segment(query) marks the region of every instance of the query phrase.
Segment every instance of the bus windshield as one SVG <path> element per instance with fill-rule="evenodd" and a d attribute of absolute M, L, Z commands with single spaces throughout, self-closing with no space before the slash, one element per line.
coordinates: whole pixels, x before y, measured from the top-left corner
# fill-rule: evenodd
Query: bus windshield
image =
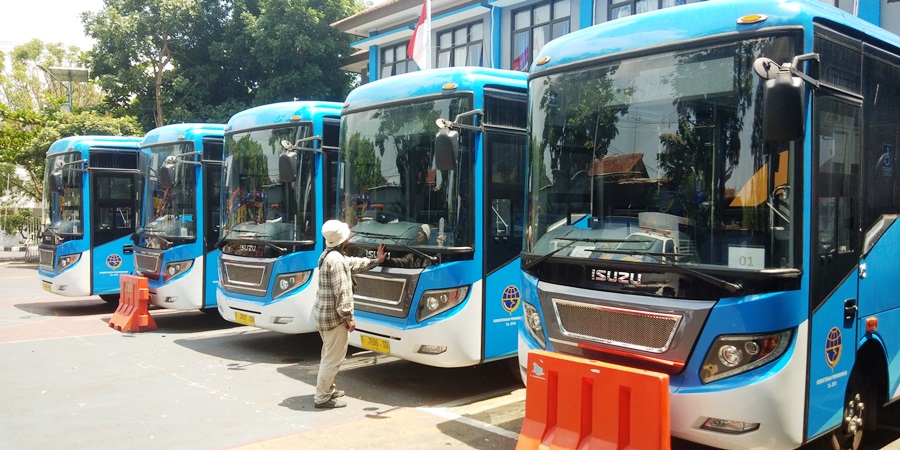
<path fill-rule="evenodd" d="M 468 197 L 472 191 L 471 164 L 471 133 L 463 132 L 454 169 L 442 170 L 435 166 L 434 139 L 438 129 L 435 121 L 439 118 L 453 120 L 459 113 L 471 110 L 470 97 L 456 97 L 390 106 L 345 114 L 342 120 L 340 145 L 345 173 L 343 216 L 354 234 L 351 242 L 380 242 L 424 248 L 473 246 L 472 213 Z"/>
<path fill-rule="evenodd" d="M 80 153 L 63 153 L 47 156 L 44 175 L 43 194 L 43 223 L 45 228 L 59 235 L 80 235 L 84 234 L 83 219 L 83 207 L 82 186 L 83 166 L 76 163 L 80 158 Z M 50 179 L 55 178 L 56 182 Z"/>
<path fill-rule="evenodd" d="M 762 110 L 762 84 L 751 67 L 755 59 L 764 55 L 777 61 L 790 61 L 797 47 L 794 37 L 775 36 L 602 62 L 530 79 L 530 182 L 525 253 L 600 260 L 621 259 L 654 263 L 709 265 L 751 270 L 794 267 L 796 238 L 791 222 L 802 217 L 791 191 L 800 153 L 795 142 L 764 142 L 758 117 Z"/>
<path fill-rule="evenodd" d="M 146 187 L 149 201 L 143 209 L 142 226 L 142 233 L 170 238 L 192 239 L 196 237 L 196 203 L 195 186 L 196 188 L 194 156 L 179 156 L 195 151 L 192 143 L 180 143 L 178 144 L 151 147 L 149 156 L 142 153 L 141 159 L 149 158 L 142 162 L 145 172 Z M 167 187 L 160 184 L 159 172 L 166 164 L 174 169 L 174 176 L 171 186 Z"/>
<path fill-rule="evenodd" d="M 297 150 L 298 170 L 294 183 L 282 183 L 279 178 L 279 159 L 284 149 L 282 141 L 293 142 L 312 135 L 312 124 L 303 124 L 233 133 L 226 136 L 223 192 L 226 211 L 222 237 L 227 240 L 251 239 L 265 241 L 293 242 L 314 240 L 316 235 L 315 224 L 315 177 L 314 152 L 309 150 Z"/>

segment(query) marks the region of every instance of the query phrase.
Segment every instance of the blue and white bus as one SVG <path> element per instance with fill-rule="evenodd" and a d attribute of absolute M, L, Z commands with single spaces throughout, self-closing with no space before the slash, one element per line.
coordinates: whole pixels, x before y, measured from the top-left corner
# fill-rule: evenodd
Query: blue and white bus
<path fill-rule="evenodd" d="M 89 136 L 74 136 L 58 140 L 52 144 L 47 153 L 43 187 L 43 229 L 39 251 L 38 274 L 44 289 L 55 294 L 67 296 L 83 296 L 98 295 L 107 302 L 117 303 L 119 299 L 119 275 L 131 273 L 133 268 L 131 235 L 134 231 L 139 204 L 140 174 L 137 166 L 140 141 L 137 137 Z"/>
<path fill-rule="evenodd" d="M 301 101 L 270 104 L 249 109 L 234 115 L 227 124 L 225 135 L 222 223 L 222 236 L 218 245 L 222 252 L 219 265 L 220 283 L 217 291 L 219 312 L 226 320 L 285 333 L 303 333 L 316 331 L 313 313 L 317 282 L 315 272 L 319 255 L 325 249 L 320 231 L 323 221 L 333 218 L 336 201 L 337 157 L 341 104 L 332 102 Z"/>
<path fill-rule="evenodd" d="M 672 436 L 721 448 L 793 448 L 811 440 L 838 448 L 858 448 L 864 431 L 874 428 L 878 408 L 900 397 L 900 301 L 892 289 L 900 280 L 897 258 L 900 241 L 900 170 L 892 168 L 900 143 L 900 38 L 820 1 L 703 1 L 613 21 L 571 33 L 544 45 L 530 74 L 527 222 L 522 256 L 524 320 L 519 339 L 522 371 L 530 349 L 543 349 L 669 374 Z"/>
<path fill-rule="evenodd" d="M 215 308 L 218 279 L 218 250 L 215 245 L 219 237 L 219 231 L 224 124 L 176 124 L 157 128 L 149 132 L 142 141 L 139 166 L 143 171 L 142 210 L 135 235 L 134 265 L 136 275 L 147 277 L 150 303 L 163 308 L 183 310 Z"/>
<path fill-rule="evenodd" d="M 524 176 L 526 81 L 523 73 L 493 69 L 470 67 L 423 71 L 385 78 L 356 88 L 349 95 L 344 106 L 341 130 L 342 192 L 342 215 L 351 227 L 351 243 L 359 253 L 373 253 L 378 244 L 386 244 L 390 255 L 381 266 L 355 277 L 355 330 L 350 337 L 350 345 L 389 354 L 414 362 L 440 367 L 463 367 L 516 356 L 516 331 L 519 320 L 519 264 L 524 218 Z"/>

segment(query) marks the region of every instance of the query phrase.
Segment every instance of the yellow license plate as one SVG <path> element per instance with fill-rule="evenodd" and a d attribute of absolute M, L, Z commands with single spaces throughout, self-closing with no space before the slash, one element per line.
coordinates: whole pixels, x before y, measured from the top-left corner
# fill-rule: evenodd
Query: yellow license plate
<path fill-rule="evenodd" d="M 48 292 L 51 292 L 51 287 L 50 283 L 44 282 L 43 283 L 43 289 Z"/>
<path fill-rule="evenodd" d="M 390 354 L 390 344 L 388 340 L 364 335 L 360 335 L 361 342 L 361 346 L 365 349 L 371 350 L 377 352 L 386 354 Z"/>
<path fill-rule="evenodd" d="M 237 312 L 235 312 L 235 318 L 238 323 L 249 326 L 255 326 L 255 320 L 254 316 Z"/>

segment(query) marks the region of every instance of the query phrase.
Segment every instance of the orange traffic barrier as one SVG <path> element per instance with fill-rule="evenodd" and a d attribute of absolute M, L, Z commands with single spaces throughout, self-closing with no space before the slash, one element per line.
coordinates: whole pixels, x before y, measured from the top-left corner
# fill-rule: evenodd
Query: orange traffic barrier
<path fill-rule="evenodd" d="M 156 330 L 157 326 L 148 311 L 149 297 L 149 292 L 147 278 L 130 275 L 120 275 L 120 298 L 118 307 L 108 325 L 122 332 L 139 332 Z"/>
<path fill-rule="evenodd" d="M 525 415 L 516 450 L 546 449 L 671 449 L 669 394 L 669 377 L 665 374 L 631 368 L 545 351 L 534 351 L 529 353 L 528 361 Z"/>

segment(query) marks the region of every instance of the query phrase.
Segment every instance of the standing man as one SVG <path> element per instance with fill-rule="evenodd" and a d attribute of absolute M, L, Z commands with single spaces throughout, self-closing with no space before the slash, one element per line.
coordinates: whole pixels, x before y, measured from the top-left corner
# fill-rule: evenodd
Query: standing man
<path fill-rule="evenodd" d="M 323 342 L 317 380 L 316 393 L 314 397 L 315 408 L 338 408 L 346 406 L 346 402 L 338 397 L 344 396 L 344 391 L 335 389 L 334 380 L 347 351 L 349 333 L 355 329 L 353 301 L 353 287 L 352 274 L 367 271 L 385 260 L 384 244 L 379 245 L 375 259 L 352 257 L 343 255 L 350 233 L 348 225 L 337 220 L 330 220 L 323 223 L 322 232 L 326 247 L 318 262 L 319 272 L 317 297 L 315 304 L 315 315 L 316 325 Z"/>

